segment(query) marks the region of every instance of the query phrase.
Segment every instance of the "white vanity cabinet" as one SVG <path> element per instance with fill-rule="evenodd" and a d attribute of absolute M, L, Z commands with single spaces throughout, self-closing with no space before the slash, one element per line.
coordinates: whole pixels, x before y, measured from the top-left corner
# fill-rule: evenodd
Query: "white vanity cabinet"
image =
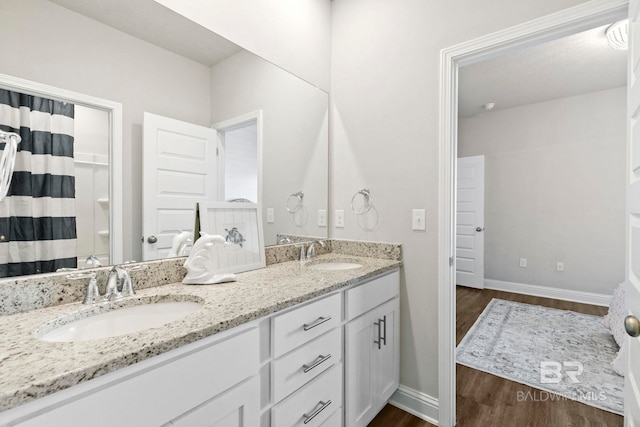
<path fill-rule="evenodd" d="M 104 375 L 0 413 L 0 426 L 101 426 L 132 425 L 138 426 L 295 427 L 347 427 L 364 426 L 377 414 L 398 386 L 399 361 L 398 314 L 399 273 L 396 269 L 362 283 L 315 298 L 284 310 Z"/>
<path fill-rule="evenodd" d="M 346 306 L 347 322 L 345 326 L 345 424 L 349 427 L 366 426 L 386 403 L 398 386 L 399 376 L 399 274 L 395 272 L 346 291 Z"/>

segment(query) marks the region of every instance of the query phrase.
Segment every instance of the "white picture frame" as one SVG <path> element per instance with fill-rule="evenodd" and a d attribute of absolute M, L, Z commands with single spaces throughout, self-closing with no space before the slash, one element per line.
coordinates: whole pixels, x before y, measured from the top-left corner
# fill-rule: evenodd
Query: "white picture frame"
<path fill-rule="evenodd" d="M 266 267 L 266 260 L 265 256 L 261 205 L 257 203 L 231 202 L 198 202 L 200 221 L 200 231 L 207 234 L 216 234 L 225 238 L 227 244 L 214 246 L 212 250 L 216 251 L 215 262 L 215 273 L 238 273 Z"/>

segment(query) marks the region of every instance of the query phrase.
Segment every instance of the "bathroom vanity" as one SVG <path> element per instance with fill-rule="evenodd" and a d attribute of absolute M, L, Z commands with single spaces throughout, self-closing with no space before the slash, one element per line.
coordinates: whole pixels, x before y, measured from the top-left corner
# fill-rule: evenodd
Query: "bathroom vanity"
<path fill-rule="evenodd" d="M 399 261 L 328 253 L 307 264 L 293 261 L 270 265 L 266 268 L 239 274 L 237 282 L 208 286 L 172 284 L 139 290 L 133 299 L 161 301 L 190 298 L 202 301 L 202 308 L 178 321 L 123 336 L 80 342 L 44 342 L 38 338 L 39 327 L 52 319 L 82 310 L 85 306 L 73 303 L 0 317 L 0 330 L 5 331 L 4 358 L 0 372 L 0 425 L 46 426 L 177 425 L 254 426 L 365 426 L 380 410 L 398 386 L 399 366 Z"/>

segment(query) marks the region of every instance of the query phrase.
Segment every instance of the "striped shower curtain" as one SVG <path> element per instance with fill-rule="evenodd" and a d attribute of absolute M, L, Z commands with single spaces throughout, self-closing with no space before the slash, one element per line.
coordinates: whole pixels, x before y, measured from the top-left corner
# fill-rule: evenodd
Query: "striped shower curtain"
<path fill-rule="evenodd" d="M 22 140 L 18 147 L 14 174 L 7 198 L 0 205 L 0 278 L 55 271 L 59 268 L 77 267 L 76 247 L 75 188 L 74 165 L 74 105 L 66 103 L 0 89 L 0 130 L 20 133 Z"/>

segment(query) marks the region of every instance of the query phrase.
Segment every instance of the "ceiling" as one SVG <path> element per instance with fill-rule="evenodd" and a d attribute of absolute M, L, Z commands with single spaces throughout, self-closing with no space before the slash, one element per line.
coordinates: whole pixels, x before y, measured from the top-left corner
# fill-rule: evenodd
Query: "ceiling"
<path fill-rule="evenodd" d="M 181 55 L 207 66 L 212 66 L 241 50 L 237 45 L 152 0 L 50 0 L 54 3 L 153 44 Z"/>
<path fill-rule="evenodd" d="M 619 87 L 626 86 L 626 51 L 615 51 L 608 46 L 604 26 L 595 29 L 524 49 L 461 68 L 459 74 L 459 116 L 470 117 L 485 112 L 484 105 L 491 102 L 496 104 L 493 111 Z M 50 0 L 59 5 L 146 41 L 174 52 L 208 66 L 212 66 L 239 51 L 240 47 L 166 8 L 153 0 Z"/>
<path fill-rule="evenodd" d="M 484 105 L 491 102 L 496 104 L 493 111 L 620 87 L 626 86 L 626 77 L 627 51 L 615 51 L 608 46 L 605 32 L 606 26 L 595 29 L 524 49 L 488 60 L 460 68 L 459 76 L 459 117 L 470 117 L 485 112 Z"/>

